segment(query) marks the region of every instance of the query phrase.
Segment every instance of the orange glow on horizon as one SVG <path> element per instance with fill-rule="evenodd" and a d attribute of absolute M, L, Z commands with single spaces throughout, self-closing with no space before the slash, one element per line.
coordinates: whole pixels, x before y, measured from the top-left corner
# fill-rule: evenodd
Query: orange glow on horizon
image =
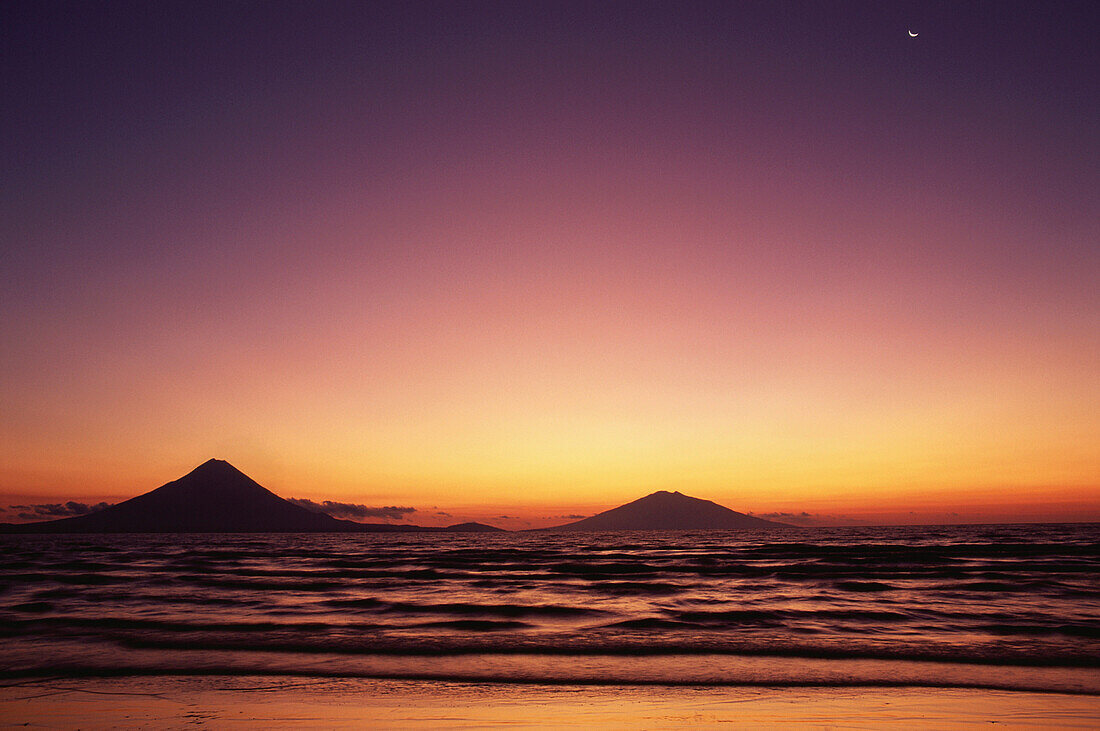
<path fill-rule="evenodd" d="M 280 495 L 377 504 L 498 507 L 501 515 L 565 514 L 611 507 L 658 489 L 676 489 L 744 511 L 825 513 L 896 522 L 912 513 L 914 522 L 954 512 L 1028 521 L 1038 496 L 1067 508 L 1043 512 L 1055 518 L 1100 519 L 1100 339 L 1096 338 L 1096 289 L 1086 267 L 1056 260 L 1037 273 L 1000 255 L 1056 238 L 1057 230 L 998 215 L 1005 202 L 958 204 L 945 185 L 981 184 L 964 159 L 931 158 L 924 174 L 945 183 L 902 193 L 866 175 L 834 180 L 828 152 L 807 152 L 808 159 L 709 158 L 691 145 L 641 161 L 612 148 L 573 158 L 531 148 L 521 165 L 505 150 L 479 155 L 459 148 L 386 186 L 320 188 L 304 203 L 267 199 L 228 222 L 179 220 L 163 223 L 164 261 L 138 269 L 129 263 L 102 273 L 93 297 L 79 288 L 18 312 L 6 334 L 0 434 L 0 496 L 35 495 L 60 499 L 133 496 L 179 476 L 211 456 L 225 458 Z M 754 138 L 761 150 L 786 150 L 782 130 Z"/>

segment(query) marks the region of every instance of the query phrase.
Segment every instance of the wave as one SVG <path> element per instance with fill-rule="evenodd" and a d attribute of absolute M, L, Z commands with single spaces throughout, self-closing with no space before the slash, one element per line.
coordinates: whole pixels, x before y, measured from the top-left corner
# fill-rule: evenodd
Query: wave
<path fill-rule="evenodd" d="M 549 604 L 537 605 L 507 604 L 453 603 L 420 604 L 404 602 L 390 602 L 368 597 L 364 598 L 326 600 L 324 604 L 331 607 L 343 609 L 364 609 L 378 612 L 397 613 L 414 615 L 421 614 L 443 614 L 518 617 L 534 616 L 571 617 L 596 616 L 605 613 L 597 609 Z"/>
<path fill-rule="evenodd" d="M 726 657 L 719 666 L 705 656 L 667 656 L 658 664 L 632 657 L 612 658 L 579 656 L 494 658 L 490 656 L 442 657 L 428 665 L 417 658 L 355 658 L 349 661 L 299 664 L 292 658 L 261 658 L 221 655 L 196 664 L 165 659 L 151 662 L 135 661 L 111 665 L 78 659 L 12 669 L 0 669 L 0 679 L 87 677 L 180 676 L 260 676 L 350 678 L 570 686 L 753 687 L 858 688 L 964 688 L 1090 695 L 1100 695 L 1100 679 L 1095 672 L 1044 667 L 1026 674 L 1009 667 L 947 666 L 900 661 L 849 663 L 808 659 L 786 660 L 739 658 L 732 665 Z"/>
<path fill-rule="evenodd" d="M 849 592 L 871 592 L 894 591 L 898 588 L 892 585 L 880 582 L 860 581 L 840 581 L 833 584 L 838 589 Z"/>
<path fill-rule="evenodd" d="M 713 671 L 728 685 L 756 680 L 723 676 L 722 665 L 750 658 L 798 663 L 935 663 L 928 682 L 946 682 L 943 668 L 1010 667 L 1020 677 L 1061 668 L 1095 676 L 1100 658 L 1100 526 L 1008 526 L 1000 527 L 828 529 L 769 544 L 767 536 L 706 532 L 679 534 L 378 535 L 28 536 L 0 537 L 5 563 L 0 568 L 0 673 L 55 667 L 118 668 L 165 667 L 185 671 L 183 656 L 206 674 L 213 656 L 246 655 L 252 672 L 278 661 L 281 671 L 307 671 L 321 663 L 351 674 L 407 661 L 400 673 L 454 673 L 436 666 L 439 658 L 484 657 L 495 668 L 540 656 L 561 666 L 612 663 L 621 682 L 675 681 L 699 672 L 688 659 L 722 658 Z M 792 671 L 767 683 L 810 681 Z M 558 682 L 549 670 L 516 675 Z M 644 664 L 647 675 L 624 670 L 628 662 Z M 93 648 L 109 661 L 82 656 L 82 648 Z M 660 669 L 681 662 L 684 676 Z M 571 682 L 589 682 L 573 672 Z"/>
<path fill-rule="evenodd" d="M 308 637 L 275 634 L 263 636 L 258 632 L 254 635 L 195 635 L 176 638 L 168 634 L 132 634 L 113 636 L 113 640 L 122 646 L 139 649 L 272 652 L 307 654 L 422 656 L 487 655 L 610 656 L 649 657 L 708 655 L 821 659 L 858 659 L 923 661 L 951 664 L 1005 665 L 1023 667 L 1100 668 L 1100 658 L 1087 650 L 1067 645 L 1038 657 L 1025 646 L 963 646 L 864 642 L 860 644 L 802 643 L 792 640 L 759 639 L 717 640 L 687 642 L 671 640 L 656 643 L 643 638 L 603 638 L 587 642 L 552 643 L 529 637 L 499 641 L 467 635 L 452 637 L 428 635 L 403 638 L 338 634 Z M 454 622 L 434 623 L 436 627 L 482 631 L 507 629 L 499 624 L 483 623 L 468 627 L 459 619 Z"/>
<path fill-rule="evenodd" d="M 72 665 L 44 668 L 26 672 L 0 670 L 0 678 L 13 679 L 112 677 L 198 676 L 205 677 L 291 677 L 423 681 L 502 684 L 509 685 L 582 686 L 705 687 L 724 688 L 912 688 L 965 689 L 1091 696 L 1097 695 L 1100 691 L 1094 687 L 1076 688 L 1016 682 L 965 681 L 862 679 L 841 679 L 825 681 L 815 679 L 747 680 L 726 679 L 712 680 L 637 678 L 621 677 L 610 678 L 541 676 L 519 677 L 508 674 L 445 673 L 428 671 L 382 672 L 369 671 L 360 673 L 312 668 L 240 668 L 214 665 L 197 668 L 181 666 L 162 666 L 125 668 Z"/>
<path fill-rule="evenodd" d="M 411 626 L 420 627 L 433 627 L 480 632 L 493 631 L 499 631 L 530 627 L 528 623 L 512 620 L 467 620 L 445 620 L 417 623 Z"/>

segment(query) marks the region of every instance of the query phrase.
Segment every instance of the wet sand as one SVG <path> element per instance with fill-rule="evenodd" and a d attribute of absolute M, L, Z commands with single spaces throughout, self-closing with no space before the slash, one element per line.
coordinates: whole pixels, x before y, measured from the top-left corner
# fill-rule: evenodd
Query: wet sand
<path fill-rule="evenodd" d="M 898 727 L 973 728 L 995 725 L 1012 728 L 1094 728 L 1100 725 L 1100 697 L 1094 695 L 916 688 L 693 688 L 625 686 L 555 686 L 354 679 L 344 680 L 280 677 L 156 677 L 132 678 L 40 679 L 4 682 L 0 688 L 0 725 L 50 729 L 232 727 L 295 728 L 486 728 L 506 726 L 524 728 L 681 728 L 687 726 L 772 728 L 799 726 L 851 729 Z"/>

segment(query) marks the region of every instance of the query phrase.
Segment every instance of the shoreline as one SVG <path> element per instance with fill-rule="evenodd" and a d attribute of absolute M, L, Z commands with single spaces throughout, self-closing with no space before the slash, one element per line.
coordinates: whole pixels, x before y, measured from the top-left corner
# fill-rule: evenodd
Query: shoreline
<path fill-rule="evenodd" d="M 11 638 L 4 652 L 6 667 L 0 669 L 0 682 L 12 683 L 46 678 L 82 680 L 163 677 L 295 677 L 329 681 L 440 683 L 561 687 L 788 688 L 888 689 L 907 688 L 1100 696 L 1100 667 L 1002 665 L 906 660 L 772 656 L 704 653 L 648 656 L 517 652 L 445 654 L 429 659 L 424 655 L 178 649 L 169 654 L 160 649 L 128 648 L 123 652 L 107 644 L 90 645 L 86 642 L 50 643 Z"/>
<path fill-rule="evenodd" d="M 885 691 L 903 689 L 918 691 L 964 691 L 1040 695 L 1079 696 L 1100 698 L 1100 692 L 1090 689 L 1021 687 L 1004 684 L 943 682 L 932 680 L 876 680 L 858 679 L 831 681 L 807 680 L 693 680 L 598 678 L 512 678 L 496 675 L 466 677 L 429 672 L 374 673 L 359 675 L 319 670 L 271 670 L 251 669 L 238 673 L 220 669 L 139 669 L 128 668 L 119 670 L 95 669 L 72 671 L 52 675 L 39 672 L 0 672 L 0 690 L 39 683 L 92 682 L 139 682 L 150 679 L 182 680 L 216 677 L 230 679 L 250 678 L 261 679 L 297 678 L 303 682 L 330 683 L 348 682 L 477 685 L 481 686 L 604 689 L 609 687 L 641 690 L 655 688 L 705 690 L 730 690 L 747 689 Z"/>
<path fill-rule="evenodd" d="M 6 726 L 69 728 L 132 728 L 191 725 L 327 728 L 480 728 L 505 724 L 521 728 L 567 728 L 572 727 L 665 728 L 722 723 L 756 728 L 825 725 L 848 728 L 925 725 L 940 728 L 965 728 L 993 723 L 1010 727 L 1090 728 L 1100 723 L 1100 696 L 1091 694 L 917 687 L 786 687 L 627 685 L 560 685 L 409 680 L 315 678 L 298 675 L 208 676 L 151 675 L 138 677 L 38 678 L 0 684 L 0 721 Z"/>

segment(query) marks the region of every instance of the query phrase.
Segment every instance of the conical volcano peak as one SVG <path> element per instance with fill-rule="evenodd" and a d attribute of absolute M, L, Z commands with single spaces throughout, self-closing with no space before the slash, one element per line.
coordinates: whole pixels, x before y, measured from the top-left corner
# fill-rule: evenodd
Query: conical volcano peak
<path fill-rule="evenodd" d="M 244 532 L 390 532 L 403 531 L 454 532 L 485 532 L 502 530 L 477 523 L 468 523 L 442 528 L 387 524 L 367 524 L 337 519 L 327 514 L 315 512 L 281 498 L 226 461 L 214 458 L 208 460 L 181 477 L 143 494 L 93 513 L 51 521 L 15 525 L 0 523 L 0 533 L 221 533 Z"/>
<path fill-rule="evenodd" d="M 326 515 L 314 513 L 282 499 L 259 484 L 225 460 L 209 459 L 183 476 L 151 491 L 92 514 L 52 522 L 47 530 L 62 532 L 300 532 L 347 530 L 343 522 Z"/>
<path fill-rule="evenodd" d="M 211 458 L 197 467 L 188 474 L 194 474 L 198 473 L 209 474 L 226 474 L 243 475 L 243 473 L 227 461 L 215 458 Z"/>
<path fill-rule="evenodd" d="M 243 491 L 271 493 L 227 461 L 211 458 L 180 478 L 158 489 L 190 493 L 207 493 L 212 495 Z"/>
<path fill-rule="evenodd" d="M 559 527 L 560 530 L 610 531 L 623 530 L 730 530 L 783 528 L 788 526 L 736 512 L 711 501 L 685 495 L 677 491 L 660 490 L 626 504 L 585 519 Z"/>

